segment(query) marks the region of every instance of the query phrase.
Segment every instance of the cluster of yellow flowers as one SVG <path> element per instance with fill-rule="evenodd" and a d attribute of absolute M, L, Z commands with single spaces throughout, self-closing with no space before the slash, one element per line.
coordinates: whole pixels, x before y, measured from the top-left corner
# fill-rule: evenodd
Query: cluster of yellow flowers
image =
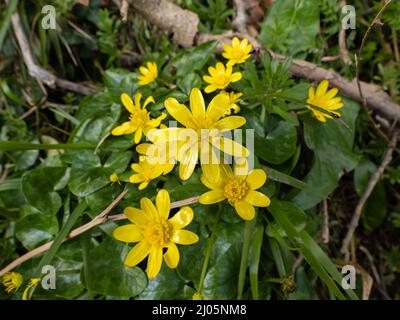
<path fill-rule="evenodd" d="M 262 169 L 248 170 L 247 158 L 250 152 L 243 146 L 221 134 L 239 128 L 247 122 L 243 116 L 232 116 L 231 112 L 237 113 L 241 110 L 237 104 L 242 93 L 221 91 L 212 98 L 207 107 L 202 92 L 197 88 L 192 88 L 189 98 L 190 109 L 171 97 L 166 99 L 164 103 L 166 111 L 183 127 L 167 127 L 161 123 L 166 117 L 165 113 L 154 119 L 146 108 L 150 103 L 154 103 L 153 97 L 148 97 L 141 107 L 142 94 L 137 93 L 133 100 L 125 93 L 121 95 L 121 102 L 130 114 L 130 119 L 112 130 L 112 135 L 134 134 L 134 140 L 140 161 L 130 166 L 135 173 L 128 179 L 132 183 L 139 183 L 139 189 L 145 189 L 151 181 L 172 171 L 176 163 L 179 163 L 179 177 L 183 180 L 189 179 L 199 161 L 202 169 L 201 182 L 211 190 L 203 194 L 199 199 L 200 204 L 213 204 L 226 199 L 243 219 L 248 220 L 255 219 L 255 206 L 264 207 L 269 205 L 271 199 L 256 190 L 266 183 L 267 176 Z M 190 207 L 183 207 L 170 219 L 170 200 L 168 190 L 159 190 L 154 205 L 149 198 L 141 198 L 140 209 L 129 207 L 125 209 L 124 214 L 133 223 L 116 228 L 113 235 L 118 240 L 129 243 L 137 242 L 125 259 L 126 266 L 135 266 L 148 256 L 147 273 L 149 278 L 153 278 L 159 273 L 164 259 L 168 267 L 175 268 L 179 262 L 179 252 L 176 244 L 189 245 L 198 242 L 198 236 L 192 232 L 183 229 L 193 220 L 194 213 Z M 225 44 L 223 56 L 229 60 L 225 67 L 220 61 L 213 67 L 208 67 L 209 75 L 202 77 L 207 84 L 205 90 L 206 94 L 219 90 L 224 90 L 232 83 L 238 81 L 242 78 L 241 72 L 233 72 L 233 66 L 244 62 L 249 58 L 252 47 L 246 39 L 242 41 L 235 37 L 231 44 Z M 146 85 L 156 80 L 158 75 L 157 64 L 150 62 L 140 68 L 139 85 Z M 213 148 L 240 159 L 233 169 L 227 164 L 221 164 Z M 187 139 L 181 137 L 187 130 L 196 134 L 195 140 L 187 146 Z M 140 143 L 143 133 L 152 143 Z M 109 179 L 114 183 L 119 181 L 118 176 L 114 173 Z M 203 129 L 208 132 L 202 135 Z"/>
<path fill-rule="evenodd" d="M 227 200 L 243 220 L 251 220 L 255 218 L 255 207 L 267 207 L 270 203 L 270 198 L 256 190 L 264 185 L 267 179 L 266 173 L 260 169 L 248 170 L 249 149 L 221 134 L 241 127 L 247 122 L 243 116 L 231 116 L 232 111 L 236 114 L 241 110 L 237 103 L 243 93 L 229 92 L 224 91 L 230 84 L 239 81 L 242 77 L 241 72 L 234 72 L 233 67 L 244 62 L 249 58 L 252 48 L 247 39 L 241 41 L 235 37 L 230 44 L 225 44 L 223 55 L 228 61 L 225 65 L 218 61 L 214 67 L 208 67 L 209 75 L 202 76 L 207 85 L 204 93 L 211 93 L 217 90 L 222 90 L 211 99 L 207 107 L 202 93 L 197 87 L 191 90 L 189 98 L 190 109 L 171 97 L 164 101 L 165 108 L 171 117 L 183 127 L 167 127 L 161 123 L 166 117 L 165 112 L 156 118 L 151 118 L 151 112 L 145 108 L 155 100 L 150 95 L 141 107 L 142 94 L 136 93 L 133 101 L 125 92 L 121 96 L 122 103 L 130 114 L 129 120 L 112 130 L 112 135 L 134 134 L 134 140 L 140 161 L 131 165 L 134 174 L 130 177 L 129 182 L 139 184 L 139 190 L 146 188 L 151 181 L 172 171 L 176 163 L 179 163 L 179 176 L 183 181 L 190 178 L 199 162 L 202 170 L 201 181 L 210 190 L 200 196 L 199 203 L 207 205 Z M 131 267 L 137 265 L 148 256 L 147 273 L 149 278 L 155 278 L 161 269 L 163 258 L 169 268 L 176 268 L 179 262 L 179 251 L 176 244 L 188 245 L 198 242 L 198 236 L 192 232 L 182 229 L 190 224 L 194 216 L 193 210 L 189 207 L 184 207 L 170 219 L 170 198 L 167 190 L 159 190 L 154 205 L 149 198 L 141 198 L 140 209 L 129 207 L 125 209 L 124 214 L 133 223 L 116 228 L 113 235 L 116 239 L 128 243 L 137 243 L 125 258 L 125 264 Z M 335 98 L 338 89 L 328 90 L 329 81 L 323 80 L 316 91 L 310 86 L 307 107 L 318 120 L 324 122 L 328 119 L 341 116 L 336 110 L 344 106 L 339 97 Z M 158 74 L 157 64 L 150 62 L 140 68 L 139 85 L 146 85 L 156 81 Z M 233 169 L 229 164 L 220 163 L 213 149 L 215 148 L 237 159 Z M 197 136 L 188 146 L 187 136 L 181 137 L 188 130 Z M 120 181 L 115 173 L 109 177 L 113 183 Z M 152 143 L 140 143 L 144 134 Z M 208 130 L 205 135 L 202 130 Z"/>
<path fill-rule="evenodd" d="M 22 285 L 24 281 L 23 277 L 20 273 L 14 272 L 10 272 L 1 277 L 1 282 L 4 287 L 6 292 L 9 293 L 13 292 L 17 292 Z M 38 284 L 40 280 L 39 278 L 31 278 L 28 283 L 23 292 L 22 296 L 22 300 L 27 300 L 29 292 L 30 289 Z"/>

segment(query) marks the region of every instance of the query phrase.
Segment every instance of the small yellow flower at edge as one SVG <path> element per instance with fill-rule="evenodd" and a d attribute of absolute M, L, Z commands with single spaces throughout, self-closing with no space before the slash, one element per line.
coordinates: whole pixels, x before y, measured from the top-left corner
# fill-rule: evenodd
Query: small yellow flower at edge
<path fill-rule="evenodd" d="M 149 96 L 145 101 L 142 108 L 140 102 L 143 94 L 137 93 L 134 98 L 134 103 L 128 94 L 124 93 L 121 96 L 122 103 L 126 109 L 130 112 L 130 116 L 129 121 L 125 122 L 121 125 L 117 127 L 112 130 L 112 135 L 119 135 L 130 134 L 135 132 L 134 141 L 136 144 L 140 142 L 143 133 L 146 135 L 150 130 L 156 128 L 160 126 L 162 120 L 166 118 L 166 114 L 162 113 L 158 118 L 152 119 L 150 117 L 150 112 L 146 111 L 146 107 L 150 102 L 154 103 L 154 100 L 152 96 Z"/>
<path fill-rule="evenodd" d="M 111 174 L 109 178 L 109 180 L 113 183 L 111 184 L 118 183 L 120 186 L 121 184 L 121 183 L 117 174 L 115 172 Z"/>
<path fill-rule="evenodd" d="M 222 94 L 226 94 L 229 98 L 229 106 L 227 110 L 225 111 L 224 116 L 232 115 L 231 114 L 233 110 L 234 115 L 235 114 L 239 112 L 240 112 L 240 108 L 237 103 L 240 99 L 240 98 L 243 94 L 242 93 L 228 92 L 230 93 L 226 92 Z"/>
<path fill-rule="evenodd" d="M 27 300 L 28 298 L 29 290 L 33 287 L 37 285 L 40 281 L 40 278 L 32 278 L 31 277 L 30 282 L 25 289 L 22 296 L 22 300 Z"/>
<path fill-rule="evenodd" d="M 226 44 L 224 44 L 224 48 L 223 57 L 229 60 L 227 65 L 232 66 L 236 64 L 240 64 L 244 62 L 250 57 L 250 53 L 252 49 L 252 45 L 247 43 L 248 41 L 249 40 L 245 39 L 241 41 L 236 37 L 235 36 L 232 40 L 232 45 Z"/>
<path fill-rule="evenodd" d="M 205 93 L 210 93 L 218 89 L 224 89 L 231 83 L 239 81 L 242 77 L 242 74 L 240 72 L 236 72 L 232 73 L 232 66 L 224 66 L 221 62 L 217 62 L 216 67 L 209 67 L 208 70 L 210 75 L 203 76 L 203 80 L 209 84 L 205 89 Z"/>
<path fill-rule="evenodd" d="M 14 272 L 10 272 L 2 276 L 2 283 L 5 288 L 5 290 L 7 293 L 11 293 L 12 291 L 16 292 L 19 289 L 23 282 L 23 276 L 19 273 Z"/>
<path fill-rule="evenodd" d="M 202 295 L 201 296 L 200 292 L 197 292 L 193 294 L 192 299 L 193 300 L 203 300 Z"/>
<path fill-rule="evenodd" d="M 228 164 L 221 164 L 220 179 L 215 183 L 210 181 L 202 174 L 201 179 L 202 183 L 211 190 L 201 195 L 199 199 L 199 203 L 204 204 L 213 204 L 227 199 L 230 204 L 234 207 L 239 216 L 245 220 L 252 220 L 255 216 L 255 211 L 254 206 L 261 207 L 267 207 L 270 203 L 270 199 L 262 193 L 255 190 L 266 184 L 267 174 L 261 169 L 255 169 L 251 171 L 246 175 L 238 174 L 238 166 L 236 166 L 234 172 Z"/>
<path fill-rule="evenodd" d="M 330 119 L 334 118 L 330 115 L 322 112 L 317 109 L 311 106 L 315 106 L 322 109 L 334 114 L 340 118 L 341 114 L 335 110 L 341 109 L 344 106 L 341 100 L 341 97 L 335 97 L 338 92 L 337 88 L 330 89 L 328 92 L 329 80 L 323 80 L 318 86 L 316 90 L 311 86 L 309 89 L 307 103 L 309 104 L 307 107 L 313 114 L 315 118 L 321 122 L 326 122 L 326 119 Z"/>
<path fill-rule="evenodd" d="M 137 172 L 130 177 L 129 182 L 132 183 L 140 183 L 138 189 L 141 190 L 147 187 L 151 180 L 153 180 L 162 175 L 168 174 L 173 168 L 175 164 L 167 164 L 169 163 L 164 164 L 154 163 L 148 159 L 144 156 L 140 156 L 139 163 L 135 163 L 131 164 L 132 171 Z"/>
<path fill-rule="evenodd" d="M 114 238 L 120 241 L 128 243 L 139 242 L 130 251 L 127 255 L 124 262 L 126 266 L 132 267 L 138 264 L 148 256 L 147 267 L 147 274 L 150 279 L 155 278 L 161 269 L 163 258 L 169 268 L 176 268 L 180 260 L 180 256 L 178 248 L 176 244 L 189 245 L 196 243 L 199 239 L 196 234 L 183 228 L 190 224 L 193 219 L 193 210 L 189 207 L 183 207 L 171 218 L 169 218 L 170 208 L 170 199 L 168 191 L 164 190 L 160 190 L 156 197 L 155 205 L 147 198 L 141 198 L 140 203 L 141 209 L 131 207 L 127 207 L 124 211 L 125 216 L 133 223 L 116 228 L 113 233 Z M 168 249 L 163 253 L 164 248 Z"/>
<path fill-rule="evenodd" d="M 155 62 L 147 62 L 146 67 L 142 66 L 139 68 L 139 72 L 143 75 L 138 76 L 139 84 L 140 86 L 146 85 L 154 81 L 155 81 L 158 76 L 158 72 L 157 65 Z"/>

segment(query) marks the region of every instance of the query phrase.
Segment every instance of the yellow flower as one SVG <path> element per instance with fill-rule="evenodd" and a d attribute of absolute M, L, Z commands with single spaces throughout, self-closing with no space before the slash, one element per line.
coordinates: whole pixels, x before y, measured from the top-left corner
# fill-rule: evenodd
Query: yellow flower
<path fill-rule="evenodd" d="M 343 107 L 343 103 L 341 101 L 341 97 L 335 97 L 338 92 L 337 88 L 330 89 L 328 92 L 329 80 L 323 80 L 318 86 L 315 93 L 314 87 L 311 86 L 309 89 L 307 103 L 311 105 L 306 107 L 314 114 L 315 118 L 322 122 L 326 122 L 326 119 L 332 119 L 333 117 L 326 113 L 322 112 L 317 109 L 311 106 L 315 106 L 339 117 L 342 115 L 339 112 L 335 111 Z"/>
<path fill-rule="evenodd" d="M 25 289 L 22 296 L 22 300 L 27 300 L 28 298 L 28 294 L 30 289 L 35 286 L 40 282 L 40 278 L 32 278 L 31 277 L 30 282 Z"/>
<path fill-rule="evenodd" d="M 132 183 L 140 183 L 138 189 L 141 190 L 147 187 L 151 180 L 155 179 L 161 175 L 164 175 L 170 172 L 173 168 L 175 164 L 161 164 L 149 161 L 149 159 L 144 156 L 140 156 L 139 163 L 135 163 L 131 164 L 131 168 L 136 173 L 131 176 L 129 180 Z"/>
<path fill-rule="evenodd" d="M 227 65 L 232 66 L 236 64 L 240 64 L 244 62 L 250 57 L 250 53 L 252 50 L 252 45 L 248 44 L 248 40 L 246 39 L 245 39 L 241 41 L 236 37 L 235 36 L 232 40 L 232 45 L 226 44 L 224 44 L 224 50 L 225 50 L 222 55 L 227 59 L 229 60 Z"/>
<path fill-rule="evenodd" d="M 230 115 L 232 112 L 232 110 L 235 114 L 239 112 L 240 112 L 240 108 L 237 103 L 240 99 L 240 97 L 244 94 L 240 93 L 230 92 L 231 93 L 226 92 L 223 94 L 226 94 L 229 98 L 229 106 L 227 110 L 225 111 L 224 116 Z"/>
<path fill-rule="evenodd" d="M 225 67 L 221 62 L 217 62 L 216 67 L 209 67 L 208 69 L 210 76 L 208 75 L 203 76 L 203 80 L 210 84 L 205 88 L 205 92 L 208 93 L 212 92 L 218 89 L 224 89 L 232 82 L 237 82 L 242 78 L 242 74 L 239 72 L 232 73 L 232 66 Z"/>
<path fill-rule="evenodd" d="M 146 107 L 150 102 L 154 103 L 154 100 L 152 96 L 148 97 L 145 101 L 142 108 L 140 102 L 143 94 L 137 93 L 134 98 L 135 102 L 134 103 L 127 93 L 123 93 L 121 96 L 121 100 L 126 109 L 131 113 L 129 121 L 125 122 L 121 125 L 117 127 L 112 130 L 112 134 L 117 136 L 119 135 L 130 134 L 135 132 L 134 142 L 138 144 L 141 139 L 143 133 L 146 135 L 148 131 L 161 125 L 161 121 L 166 117 L 166 114 L 164 113 L 155 119 L 150 119 L 150 112 L 146 111 Z"/>
<path fill-rule="evenodd" d="M 266 173 L 260 169 L 255 169 L 246 174 L 242 174 L 239 167 L 235 166 L 234 173 L 228 164 L 221 164 L 220 179 L 216 182 L 212 182 L 203 175 L 201 176 L 201 180 L 204 185 L 212 190 L 205 193 L 200 196 L 199 201 L 202 204 L 213 204 L 227 199 L 230 204 L 234 207 L 239 216 L 245 220 L 252 220 L 255 215 L 255 210 L 253 206 L 262 207 L 267 207 L 270 203 L 270 199 L 265 195 L 255 190 L 263 186 L 266 181 L 267 177 Z"/>
<path fill-rule="evenodd" d="M 109 180 L 113 183 L 111 184 L 118 183 L 120 186 L 121 184 L 121 183 L 117 174 L 115 172 L 111 174 L 109 178 Z"/>
<path fill-rule="evenodd" d="M 146 67 L 147 65 L 147 68 L 143 66 L 140 67 L 139 70 L 142 75 L 140 76 L 138 76 L 139 84 L 140 86 L 146 85 L 154 81 L 158 76 L 158 71 L 157 66 L 155 62 L 147 62 Z"/>
<path fill-rule="evenodd" d="M 193 218 L 193 210 L 189 207 L 183 207 L 171 218 L 169 218 L 170 208 L 170 200 L 169 193 L 165 190 L 160 190 L 156 197 L 155 205 L 147 198 L 142 198 L 140 202 L 141 210 L 133 207 L 129 207 L 124 210 L 124 214 L 133 224 L 124 225 L 119 227 L 114 230 L 113 235 L 117 240 L 129 243 L 138 242 L 130 251 L 127 255 L 124 262 L 126 266 L 132 267 L 138 264 L 148 256 L 147 269 L 147 274 L 149 278 L 155 278 L 161 269 L 163 257 L 166 263 L 169 268 L 176 268 L 179 262 L 180 258 L 179 252 L 176 244 L 188 245 L 196 243 L 199 239 L 196 234 L 183 228 L 190 224 Z M 163 248 L 167 248 L 166 252 L 163 255 Z"/>
<path fill-rule="evenodd" d="M 14 272 L 10 272 L 2 276 L 2 283 L 4 287 L 5 285 L 5 290 L 7 293 L 11 293 L 12 291 L 16 292 L 22 284 L 23 282 L 23 278 L 21 274 L 19 273 Z"/>
<path fill-rule="evenodd" d="M 190 94 L 190 112 L 185 105 L 181 104 L 174 98 L 168 98 L 165 102 L 165 106 L 170 115 L 183 125 L 187 129 L 177 127 L 156 130 L 148 136 L 151 141 L 158 139 L 157 143 L 163 145 L 171 145 L 170 149 L 178 148 L 177 161 L 180 161 L 179 175 L 182 180 L 186 180 L 190 178 L 199 159 L 204 172 L 211 180 L 218 177 L 219 173 L 219 157 L 215 155 L 214 147 L 230 155 L 237 157 L 247 157 L 249 153 L 247 149 L 240 144 L 227 137 L 222 136 L 223 133 L 240 127 L 246 123 L 246 118 L 239 116 L 231 116 L 222 118 L 229 105 L 229 98 L 224 94 L 218 94 L 211 101 L 206 109 L 204 100 L 201 92 L 198 88 L 193 88 Z"/>
<path fill-rule="evenodd" d="M 203 300 L 202 295 L 201 296 L 200 292 L 197 292 L 193 294 L 192 299 L 193 300 Z"/>

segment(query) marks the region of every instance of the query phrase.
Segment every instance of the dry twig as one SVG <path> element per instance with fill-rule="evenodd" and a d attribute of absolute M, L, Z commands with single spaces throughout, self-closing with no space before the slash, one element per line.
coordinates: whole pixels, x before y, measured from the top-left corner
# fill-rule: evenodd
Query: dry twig
<path fill-rule="evenodd" d="M 371 177 L 367 185 L 366 189 L 364 193 L 360 199 L 357 205 L 351 221 L 349 225 L 347 233 L 342 243 L 341 252 L 345 257 L 346 260 L 348 260 L 350 255 L 349 250 L 349 245 L 355 231 L 358 226 L 364 205 L 370 196 L 376 185 L 379 181 L 383 174 L 386 168 L 392 160 L 393 151 L 397 143 L 398 137 L 398 133 L 394 133 L 392 138 L 388 146 L 388 149 L 381 164 L 375 173 Z"/>
<path fill-rule="evenodd" d="M 329 220 L 329 215 L 328 204 L 327 199 L 324 199 L 323 202 L 323 217 L 322 232 L 321 239 L 322 237 L 322 242 L 326 244 L 329 243 L 330 239 Z"/>

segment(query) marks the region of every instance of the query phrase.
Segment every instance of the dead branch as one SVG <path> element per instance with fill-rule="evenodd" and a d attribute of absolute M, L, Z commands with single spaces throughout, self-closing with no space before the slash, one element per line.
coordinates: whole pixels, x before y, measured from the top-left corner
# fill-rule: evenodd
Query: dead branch
<path fill-rule="evenodd" d="M 323 216 L 322 233 L 321 238 L 323 243 L 327 244 L 330 240 L 329 218 L 329 212 L 327 199 L 324 199 L 323 202 Z"/>
<path fill-rule="evenodd" d="M 342 26 L 341 28 L 338 36 L 338 42 L 340 54 L 340 58 L 344 63 L 349 65 L 352 64 L 352 61 L 349 55 L 349 52 L 347 48 L 346 41 L 346 28 L 345 30 Z M 342 7 L 346 5 L 346 1 L 345 0 L 341 0 L 340 5 Z"/>

